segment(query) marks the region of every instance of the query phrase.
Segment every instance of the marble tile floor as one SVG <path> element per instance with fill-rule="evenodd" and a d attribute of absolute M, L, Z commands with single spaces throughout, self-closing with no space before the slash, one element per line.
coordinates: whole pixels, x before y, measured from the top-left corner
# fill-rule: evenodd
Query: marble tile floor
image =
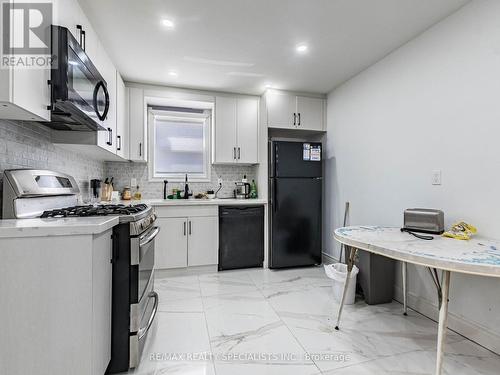
<path fill-rule="evenodd" d="M 345 308 L 340 332 L 333 330 L 337 305 L 333 300 L 330 280 L 326 278 L 322 266 L 278 271 L 252 269 L 193 275 L 157 278 L 155 288 L 160 297 L 159 312 L 148 336 L 140 366 L 129 373 L 137 375 L 175 374 L 180 375 L 299 375 L 434 374 L 437 323 L 411 310 L 408 317 L 402 316 L 402 306 L 398 303 L 370 306 L 361 301 Z M 444 374 L 499 374 L 500 357 L 455 333 L 448 331 Z"/>

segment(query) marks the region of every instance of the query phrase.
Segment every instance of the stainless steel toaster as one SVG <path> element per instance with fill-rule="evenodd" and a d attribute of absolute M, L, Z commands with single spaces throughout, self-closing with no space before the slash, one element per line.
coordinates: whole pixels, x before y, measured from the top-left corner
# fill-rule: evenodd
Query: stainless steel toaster
<path fill-rule="evenodd" d="M 434 209 L 414 208 L 404 210 L 404 224 L 403 229 L 409 231 L 425 233 L 436 234 L 442 234 L 444 231 L 444 212 L 440 210 Z"/>

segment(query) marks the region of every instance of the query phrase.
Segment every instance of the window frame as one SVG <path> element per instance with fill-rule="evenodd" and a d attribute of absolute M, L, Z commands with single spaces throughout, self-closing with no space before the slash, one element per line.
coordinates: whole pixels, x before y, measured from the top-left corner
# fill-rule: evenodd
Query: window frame
<path fill-rule="evenodd" d="M 156 119 L 165 120 L 169 120 L 189 122 L 198 122 L 203 123 L 203 167 L 204 171 L 202 175 L 196 174 L 188 174 L 188 178 L 190 182 L 211 182 L 211 146 L 210 142 L 212 123 L 212 115 L 211 111 L 206 111 L 202 114 L 198 113 L 178 112 L 168 111 L 148 108 L 148 120 L 149 146 L 148 178 L 150 182 L 160 182 L 167 180 L 170 182 L 185 182 L 185 173 L 156 173 L 155 149 L 156 147 L 156 128 L 155 123 Z"/>

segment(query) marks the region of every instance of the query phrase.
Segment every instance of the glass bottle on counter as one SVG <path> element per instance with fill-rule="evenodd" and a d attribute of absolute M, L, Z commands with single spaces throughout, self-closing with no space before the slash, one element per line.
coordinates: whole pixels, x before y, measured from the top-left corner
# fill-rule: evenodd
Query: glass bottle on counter
<path fill-rule="evenodd" d="M 136 190 L 134 194 L 134 200 L 141 200 L 142 198 L 142 194 L 139 189 L 139 185 L 137 185 Z"/>
<path fill-rule="evenodd" d="M 250 186 L 250 191 L 249 195 L 251 199 L 256 199 L 258 197 L 257 188 L 255 181 L 256 180 L 252 180 L 251 187 Z"/>

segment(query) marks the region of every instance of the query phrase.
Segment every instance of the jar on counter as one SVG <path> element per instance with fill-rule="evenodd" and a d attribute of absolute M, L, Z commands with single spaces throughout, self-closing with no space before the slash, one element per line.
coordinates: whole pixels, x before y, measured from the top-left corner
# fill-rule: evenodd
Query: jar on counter
<path fill-rule="evenodd" d="M 131 192 L 131 188 L 130 187 L 126 187 L 123 189 L 122 196 L 122 200 L 131 200 L 132 196 Z"/>

